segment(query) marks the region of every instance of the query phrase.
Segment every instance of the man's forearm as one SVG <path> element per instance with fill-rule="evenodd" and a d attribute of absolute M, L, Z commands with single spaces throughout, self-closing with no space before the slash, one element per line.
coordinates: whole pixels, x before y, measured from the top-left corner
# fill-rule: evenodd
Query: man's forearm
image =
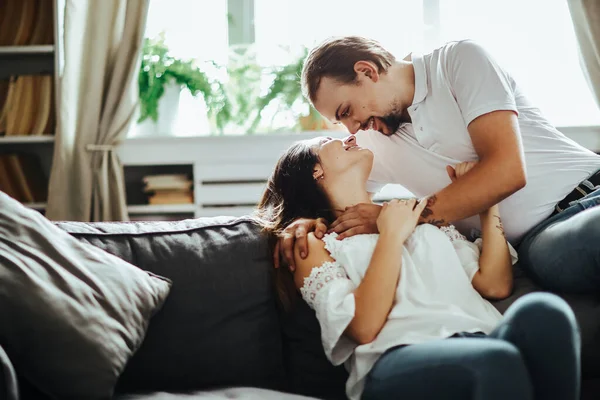
<path fill-rule="evenodd" d="M 476 215 L 490 208 L 523 187 L 522 180 L 501 171 L 502 163 L 496 163 L 491 160 L 487 162 L 482 161 L 458 181 L 453 183 L 429 197 L 427 205 L 420 217 L 419 223 L 428 223 L 438 226 L 442 226 L 452 222 Z"/>

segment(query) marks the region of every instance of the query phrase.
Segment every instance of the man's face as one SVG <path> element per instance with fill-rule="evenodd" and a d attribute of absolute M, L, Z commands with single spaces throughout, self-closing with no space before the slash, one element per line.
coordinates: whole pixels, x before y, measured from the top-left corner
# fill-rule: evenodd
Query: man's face
<path fill-rule="evenodd" d="M 397 97 L 382 78 L 377 72 L 363 73 L 359 71 L 357 75 L 357 83 L 342 84 L 330 77 L 322 77 L 316 96 L 315 108 L 325 117 L 335 123 L 343 123 L 351 134 L 355 134 L 360 130 L 375 130 L 387 135 L 394 134 L 402 122 L 406 122 L 405 111 Z"/>

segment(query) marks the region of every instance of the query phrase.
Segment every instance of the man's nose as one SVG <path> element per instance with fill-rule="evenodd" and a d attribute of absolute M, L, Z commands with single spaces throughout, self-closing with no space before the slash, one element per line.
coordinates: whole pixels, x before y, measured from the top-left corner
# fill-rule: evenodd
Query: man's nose
<path fill-rule="evenodd" d="M 361 124 L 359 121 L 353 120 L 346 120 L 344 123 L 348 130 L 351 135 L 355 135 L 360 129 L 361 128 Z"/>

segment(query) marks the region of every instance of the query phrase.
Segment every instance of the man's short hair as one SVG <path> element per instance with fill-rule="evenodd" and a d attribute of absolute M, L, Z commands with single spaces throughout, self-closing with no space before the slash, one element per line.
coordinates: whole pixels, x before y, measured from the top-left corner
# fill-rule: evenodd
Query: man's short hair
<path fill-rule="evenodd" d="M 343 37 L 333 37 L 326 40 L 311 50 L 306 59 L 303 66 L 301 79 L 302 93 L 313 105 L 322 77 L 331 77 L 344 84 L 356 82 L 357 75 L 354 69 L 355 63 L 362 60 L 373 62 L 377 67 L 379 72 L 385 72 L 395 62 L 395 57 L 378 42 L 374 40 L 358 36 L 347 36 Z"/>

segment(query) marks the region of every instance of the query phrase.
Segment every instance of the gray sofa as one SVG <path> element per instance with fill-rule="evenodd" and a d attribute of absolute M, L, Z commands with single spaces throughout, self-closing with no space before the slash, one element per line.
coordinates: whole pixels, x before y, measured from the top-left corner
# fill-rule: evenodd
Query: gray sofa
<path fill-rule="evenodd" d="M 324 356 L 320 343 L 318 323 L 310 309 L 300 301 L 291 313 L 285 313 L 278 308 L 272 284 L 270 256 L 266 239 L 248 218 L 218 217 L 169 222 L 93 223 L 60 222 L 55 224 L 80 240 L 90 243 L 122 258 L 141 268 L 169 278 L 173 281 L 171 293 L 161 311 L 153 317 L 143 344 L 130 361 L 120 378 L 115 395 L 115 399 L 221 399 L 230 398 L 253 399 L 300 399 L 306 396 L 322 399 L 343 399 L 346 374 L 344 368 L 331 366 Z M 574 309 L 581 327 L 583 346 L 583 377 L 584 399 L 600 399 L 600 299 L 587 296 L 564 296 Z M 0 390 L 1 398 L 15 399 L 15 386 L 20 389 L 20 399 L 42 399 L 46 398 L 21 377 L 7 356 L 0 347 Z M 496 305 L 502 312 L 519 296 L 537 288 L 519 272 L 514 295 Z"/>

